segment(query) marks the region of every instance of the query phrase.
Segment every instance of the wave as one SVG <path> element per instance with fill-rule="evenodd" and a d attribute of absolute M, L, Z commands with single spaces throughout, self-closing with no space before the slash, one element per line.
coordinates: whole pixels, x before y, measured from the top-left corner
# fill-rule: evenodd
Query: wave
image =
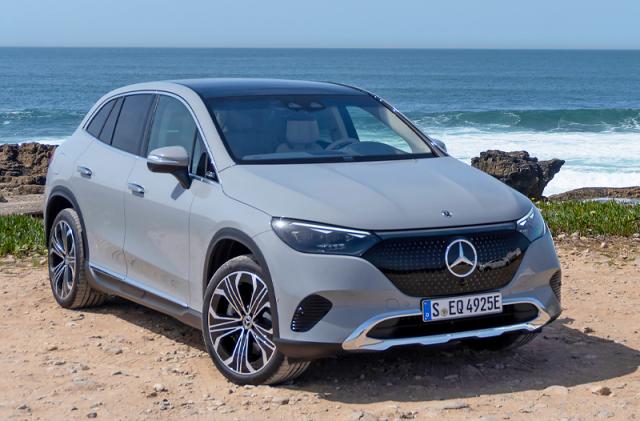
<path fill-rule="evenodd" d="M 20 143 L 34 141 L 45 143 L 53 142 L 57 143 L 67 137 L 73 132 L 80 122 L 84 115 L 83 111 L 53 109 L 25 109 L 21 110 L 0 110 L 0 143 Z"/>
<path fill-rule="evenodd" d="M 525 131 L 548 132 L 606 132 L 625 131 L 640 132 L 640 109 L 561 109 L 557 110 L 507 110 L 485 111 L 455 111 L 439 113 L 420 113 L 414 112 L 406 114 L 418 124 L 426 128 L 473 128 L 485 131 Z"/>
<path fill-rule="evenodd" d="M 545 190 L 545 194 L 552 194 L 580 187 L 621 187 L 640 185 L 640 134 L 614 132 L 608 133 L 573 133 L 527 132 L 496 133 L 476 132 L 454 133 L 446 128 L 430 133 L 445 142 L 451 155 L 467 163 L 481 152 L 490 149 L 496 149 L 508 151 L 526 150 L 533 156 L 543 159 L 560 158 L 567 162 Z"/>

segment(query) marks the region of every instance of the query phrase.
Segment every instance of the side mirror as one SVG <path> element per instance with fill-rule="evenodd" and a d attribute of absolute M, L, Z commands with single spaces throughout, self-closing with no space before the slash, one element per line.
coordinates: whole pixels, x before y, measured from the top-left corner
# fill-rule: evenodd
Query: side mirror
<path fill-rule="evenodd" d="M 431 138 L 431 139 L 442 151 L 447 152 L 447 148 L 445 143 L 439 139 Z"/>
<path fill-rule="evenodd" d="M 189 157 L 187 152 L 183 146 L 170 146 L 155 149 L 150 152 L 147 158 L 147 166 L 150 171 L 157 173 L 168 173 L 174 175 L 184 189 L 189 189 L 191 184 L 191 179 L 188 172 L 189 162 Z"/>

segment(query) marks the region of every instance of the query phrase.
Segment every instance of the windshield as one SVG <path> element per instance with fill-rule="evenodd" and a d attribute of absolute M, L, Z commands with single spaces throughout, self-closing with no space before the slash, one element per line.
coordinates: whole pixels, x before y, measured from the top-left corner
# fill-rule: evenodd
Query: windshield
<path fill-rule="evenodd" d="M 433 157 L 433 152 L 420 136 L 384 105 L 367 95 L 279 95 L 267 96 L 211 98 L 207 100 L 207 105 L 220 131 L 227 148 L 237 163 L 276 163 L 324 162 L 395 159 Z"/>

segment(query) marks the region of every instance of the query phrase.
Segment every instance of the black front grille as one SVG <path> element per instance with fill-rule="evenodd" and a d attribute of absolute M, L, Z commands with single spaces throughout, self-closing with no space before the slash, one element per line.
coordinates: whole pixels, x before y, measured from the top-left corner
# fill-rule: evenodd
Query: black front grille
<path fill-rule="evenodd" d="M 396 339 L 418 337 L 462 332 L 508 326 L 533 321 L 538 315 L 538 310 L 534 305 L 522 303 L 523 304 L 505 305 L 502 313 L 458 319 L 427 322 L 423 322 L 421 316 L 410 316 L 392 319 L 384 321 L 375 326 L 366 336 L 377 339 Z"/>
<path fill-rule="evenodd" d="M 452 234 L 392 237 L 385 239 L 366 252 L 363 256 L 385 274 L 397 288 L 407 295 L 418 297 L 432 297 L 458 295 L 498 289 L 503 287 L 511 281 L 518 269 L 529 242 L 525 237 L 513 229 L 504 229 L 495 231 L 471 232 L 463 234 Z M 447 246 L 457 239 L 465 239 L 472 243 L 477 251 L 478 264 L 474 272 L 464 278 L 457 278 L 446 268 L 445 253 Z"/>
<path fill-rule="evenodd" d="M 329 312 L 332 307 L 332 303 L 324 297 L 315 294 L 306 297 L 299 303 L 297 307 L 291 322 L 291 330 L 297 332 L 307 332 L 312 328 Z"/>

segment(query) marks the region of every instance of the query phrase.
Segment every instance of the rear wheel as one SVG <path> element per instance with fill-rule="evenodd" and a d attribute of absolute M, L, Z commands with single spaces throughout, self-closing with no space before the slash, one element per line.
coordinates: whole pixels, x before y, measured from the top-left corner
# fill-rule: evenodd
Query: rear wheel
<path fill-rule="evenodd" d="M 218 369 L 231 381 L 238 384 L 278 384 L 292 379 L 303 373 L 309 365 L 309 361 L 291 360 L 279 351 L 274 341 L 273 299 L 271 286 L 264 272 L 257 262 L 250 256 L 245 255 L 231 259 L 216 271 L 207 288 L 205 295 L 203 312 L 203 335 L 208 352 Z"/>
<path fill-rule="evenodd" d="M 74 309 L 98 305 L 104 302 L 105 295 L 91 288 L 85 268 L 85 255 L 82 226 L 78 214 L 72 209 L 63 209 L 54 219 L 49 237 L 48 252 L 48 263 L 50 283 L 53 295 L 59 305 L 65 308 Z"/>
<path fill-rule="evenodd" d="M 473 340 L 467 343 L 470 348 L 478 350 L 499 351 L 514 349 L 527 344 L 537 336 L 537 332 L 533 333 L 509 332 L 496 337 Z"/>

